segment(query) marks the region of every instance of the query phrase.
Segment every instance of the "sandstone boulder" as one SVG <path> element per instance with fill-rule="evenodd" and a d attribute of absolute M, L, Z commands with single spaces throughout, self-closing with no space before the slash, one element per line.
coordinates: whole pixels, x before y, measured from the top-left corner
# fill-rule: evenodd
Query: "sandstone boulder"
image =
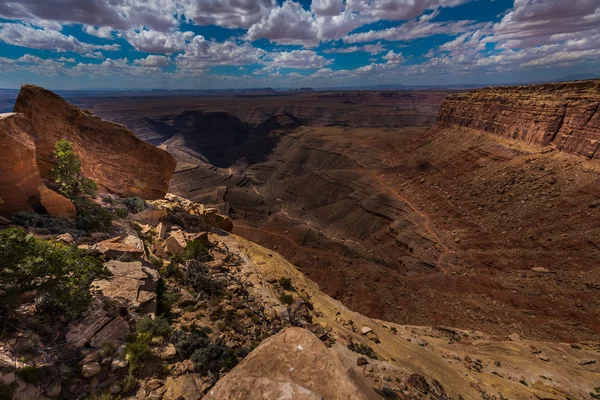
<path fill-rule="evenodd" d="M 110 319 L 107 315 L 106 311 L 101 310 L 94 312 L 89 315 L 81 322 L 71 327 L 66 335 L 66 339 L 67 343 L 75 347 L 81 347 L 87 344 L 94 335 L 108 323 Z"/>
<path fill-rule="evenodd" d="M 4 200 L 0 207 L 0 215 L 8 216 L 17 211 L 32 211 L 33 200 L 38 194 L 38 187 L 42 185 L 36 155 L 36 146 L 34 140 L 33 125 L 21 114 L 0 114 L 0 172 L 0 197 Z"/>
<path fill-rule="evenodd" d="M 201 388 L 201 381 L 193 374 L 186 374 L 175 378 L 170 377 L 166 379 L 165 385 L 166 391 L 163 398 L 165 400 L 198 400 L 202 398 L 203 394 Z"/>
<path fill-rule="evenodd" d="M 342 400 L 361 399 L 380 399 L 380 397 L 356 375 L 352 375 L 319 339 L 307 330 L 299 328 L 290 328 L 268 339 L 252 352 L 235 368 L 212 388 L 207 395 L 206 399 L 277 399 L 281 398 L 298 399 L 338 399 Z"/>
<path fill-rule="evenodd" d="M 44 185 L 40 185 L 38 188 L 41 204 L 48 213 L 50 215 L 54 217 L 68 217 L 72 218 L 76 216 L 76 209 L 74 204 L 67 198 L 49 189 Z"/>
<path fill-rule="evenodd" d="M 86 111 L 81 110 L 50 91 L 34 85 L 23 85 L 15 104 L 15 112 L 22 113 L 31 121 L 37 144 L 37 158 L 41 176 L 46 177 L 53 164 L 49 156 L 58 140 L 65 138 L 73 143 L 75 150 L 82 162 L 82 170 L 85 176 L 95 180 L 102 190 L 126 196 L 138 196 L 148 199 L 162 198 L 166 194 L 176 163 L 169 153 L 139 139 L 130 131 L 121 125 L 103 120 Z"/>
<path fill-rule="evenodd" d="M 205 209 L 204 216 L 205 222 L 210 225 L 219 229 L 229 232 L 233 231 L 233 224 L 232 219 L 226 216 L 219 214 L 217 210 L 213 208 Z"/>
<path fill-rule="evenodd" d="M 95 281 L 94 284 L 105 296 L 112 298 L 134 308 L 147 312 L 154 312 L 156 308 L 156 296 L 155 292 L 158 276 L 143 267 L 141 262 L 123 262 L 115 260 L 110 260 L 105 265 L 113 275 L 110 279 Z"/>
<path fill-rule="evenodd" d="M 90 345 L 97 348 L 101 347 L 103 344 L 108 343 L 116 344 L 121 342 L 125 340 L 130 331 L 129 325 L 127 323 L 123 318 L 119 317 L 112 321 L 108 324 L 93 337 L 90 341 Z"/>

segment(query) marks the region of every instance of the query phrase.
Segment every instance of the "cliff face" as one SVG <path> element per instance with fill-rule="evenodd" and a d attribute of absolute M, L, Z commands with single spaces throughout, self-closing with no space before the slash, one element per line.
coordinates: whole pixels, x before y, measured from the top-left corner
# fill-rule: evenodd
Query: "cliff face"
<path fill-rule="evenodd" d="M 570 82 L 510 87 L 490 87 L 448 96 L 443 102 L 438 117 L 437 124 L 442 127 L 459 126 L 483 131 L 537 145 L 546 146 L 552 144 L 562 151 L 600 160 L 598 149 L 600 145 L 600 79 Z"/>
<path fill-rule="evenodd" d="M 102 189 L 126 196 L 136 195 L 149 199 L 163 198 L 166 192 L 175 167 L 175 161 L 170 154 L 139 139 L 130 131 L 121 125 L 105 121 L 90 113 L 79 109 L 52 92 L 33 85 L 24 85 L 21 90 L 15 105 L 15 112 L 24 114 L 34 127 L 35 140 L 37 144 L 37 158 L 42 178 L 46 177 L 53 164 L 49 156 L 58 140 L 65 138 L 72 142 L 82 161 L 83 174 L 95 180 Z"/>
<path fill-rule="evenodd" d="M 31 199 L 38 194 L 38 186 L 42 184 L 36 158 L 36 147 L 31 135 L 33 128 L 30 122 L 23 115 L 10 113 L 0 115 L 0 196 L 4 200 L 0 207 L 0 214 L 9 215 L 16 211 L 32 211 Z"/>

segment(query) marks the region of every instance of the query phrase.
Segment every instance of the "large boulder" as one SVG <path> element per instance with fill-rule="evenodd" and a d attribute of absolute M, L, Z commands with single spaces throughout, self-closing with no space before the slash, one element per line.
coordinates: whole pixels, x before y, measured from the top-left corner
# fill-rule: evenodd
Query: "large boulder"
<path fill-rule="evenodd" d="M 37 155 L 41 176 L 45 178 L 54 165 L 50 156 L 57 141 L 64 138 L 72 142 L 76 152 L 81 159 L 83 172 L 86 177 L 94 179 L 102 190 L 126 196 L 138 196 L 148 199 L 155 199 L 164 197 L 175 168 L 176 161 L 169 153 L 139 139 L 122 125 L 106 121 L 86 111 L 81 110 L 50 91 L 34 85 L 23 85 L 15 104 L 15 112 L 23 113 L 32 123 L 37 144 Z"/>
<path fill-rule="evenodd" d="M 36 157 L 36 147 L 33 137 L 34 128 L 24 115 L 11 113 L 9 114 L 0 114 L 0 197 L 4 200 L 0 206 L 0 215 L 8 216 L 17 211 L 33 211 L 35 197 L 38 195 L 38 188 L 42 183 Z"/>
<path fill-rule="evenodd" d="M 206 396 L 207 399 L 226 399 L 230 400 L 243 399 L 280 399 L 284 398 L 302 400 L 324 399 L 335 400 L 381 399 L 369 386 L 356 375 L 349 372 L 324 344 L 313 334 L 307 330 L 299 328 L 289 328 L 284 331 L 268 339 L 252 352 L 235 368 L 215 385 Z"/>
<path fill-rule="evenodd" d="M 77 211 L 75 205 L 67 198 L 49 189 L 44 185 L 40 185 L 38 188 L 40 198 L 40 202 L 43 207 L 48 213 L 50 215 L 56 217 L 68 217 L 72 218 L 76 216 Z"/>

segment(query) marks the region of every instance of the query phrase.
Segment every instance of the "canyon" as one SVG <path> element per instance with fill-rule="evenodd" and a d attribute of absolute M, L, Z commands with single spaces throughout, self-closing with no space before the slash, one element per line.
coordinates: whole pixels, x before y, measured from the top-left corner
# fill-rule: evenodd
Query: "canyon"
<path fill-rule="evenodd" d="M 598 166 L 593 159 L 598 143 L 598 81 L 479 89 L 469 92 L 317 92 L 292 95 L 197 98 L 172 97 L 165 106 L 154 99 L 78 100 L 105 118 L 125 124 L 141 138 L 169 151 L 178 161 L 170 191 L 192 200 L 207 204 L 232 217 L 237 234 L 279 252 L 321 286 L 325 292 L 364 315 L 404 324 L 449 325 L 504 335 L 516 332 L 530 338 L 570 341 L 597 338 L 600 328 L 596 261 L 598 257 Z"/>
<path fill-rule="evenodd" d="M 76 398 L 86 393 L 105 393 L 167 399 L 278 397 L 289 395 L 294 398 L 579 399 L 599 397 L 600 286 L 599 252 L 600 166 L 597 161 L 599 80 L 520 87 L 496 87 L 464 92 L 330 92 L 202 97 L 79 97 L 71 104 L 39 87 L 24 85 L 12 113 L 0 116 L 0 143 L 11 157 L 1 161 L 0 188 L 2 225 L 16 227 L 13 211 L 34 211 L 41 215 L 65 208 L 48 176 L 51 146 L 63 136 L 72 141 L 86 175 L 97 180 L 101 194 L 88 200 L 115 217 L 106 231 L 49 231 L 55 227 L 24 226 L 30 236 L 72 245 L 101 259 L 114 275 L 95 283 L 94 301 L 85 317 L 63 324 L 63 318 L 38 328 L 39 350 L 22 357 L 32 327 L 0 340 L 0 389 L 10 382 L 16 399 L 55 397 Z M 168 321 L 170 333 L 150 335 L 146 370 L 130 383 L 135 360 L 128 352 L 131 337 L 144 338 L 140 321 L 158 315 Z M 188 348 L 199 334 L 210 350 L 232 358 L 202 364 Z M 22 298 L 18 314 L 39 324 L 32 299 Z M 25 380 L 24 368 L 51 368 L 37 383 Z M 74 352 L 62 354 L 62 337 Z M 57 376 L 51 369 L 70 372 L 68 378 Z"/>

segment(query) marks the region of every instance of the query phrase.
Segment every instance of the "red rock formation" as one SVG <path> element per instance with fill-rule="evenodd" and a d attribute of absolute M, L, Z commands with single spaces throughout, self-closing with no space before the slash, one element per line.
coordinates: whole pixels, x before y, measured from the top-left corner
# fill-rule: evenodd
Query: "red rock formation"
<path fill-rule="evenodd" d="M 34 139 L 36 132 L 30 121 L 22 114 L 11 113 L 0 115 L 0 147 L 1 151 L 0 164 L 0 197 L 3 201 L 0 205 L 0 215 L 9 216 L 16 211 L 32 211 L 41 205 L 50 215 L 58 217 L 76 217 L 76 209 L 73 203 L 63 196 L 47 188 L 41 180 L 37 159 L 37 147 Z"/>
<path fill-rule="evenodd" d="M 560 150 L 569 153 L 581 155 L 590 158 L 600 159 L 598 149 L 600 145 L 600 80 L 587 80 L 570 82 L 510 87 L 490 87 L 448 96 L 443 102 L 438 116 L 437 125 L 446 127 L 460 126 L 483 131 L 533 144 L 545 146 L 553 144 Z"/>
<path fill-rule="evenodd" d="M 69 199 L 49 189 L 45 185 L 41 185 L 38 187 L 40 203 L 49 215 L 56 217 L 67 217 L 74 218 L 77 214 L 76 207 Z"/>
<path fill-rule="evenodd" d="M 36 158 L 36 146 L 32 138 L 33 126 L 22 114 L 2 114 L 0 118 L 0 198 L 4 199 L 0 207 L 0 215 L 10 216 L 14 211 L 32 211 L 33 203 L 32 199 L 38 194 L 38 186 L 42 184 Z"/>
<path fill-rule="evenodd" d="M 46 177 L 53 164 L 49 156 L 58 140 L 65 138 L 72 142 L 82 161 L 82 168 L 85 176 L 94 179 L 103 190 L 128 196 L 136 195 L 149 199 L 163 198 L 167 191 L 170 179 L 175 168 L 175 161 L 170 154 L 136 138 L 134 134 L 121 125 L 105 121 L 87 111 L 81 110 L 50 91 L 33 85 L 23 85 L 15 104 L 15 111 L 25 114 L 34 126 L 38 150 L 37 155 L 42 177 Z"/>

